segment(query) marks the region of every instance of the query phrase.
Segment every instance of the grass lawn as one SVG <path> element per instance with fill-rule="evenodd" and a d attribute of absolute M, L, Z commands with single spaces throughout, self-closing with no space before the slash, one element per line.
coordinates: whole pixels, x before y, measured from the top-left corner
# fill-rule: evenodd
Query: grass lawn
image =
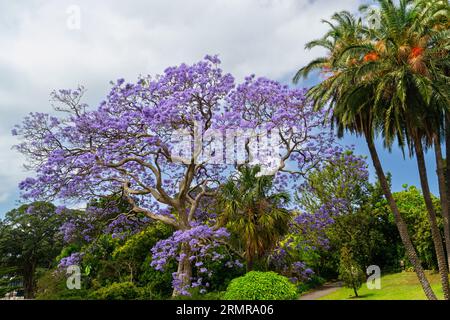
<path fill-rule="evenodd" d="M 346 288 L 341 288 L 334 292 L 320 298 L 320 300 L 346 300 L 344 299 L 361 300 L 425 300 L 426 297 L 414 272 L 401 272 L 403 273 L 398 273 L 382 276 L 381 281 L 381 289 L 377 290 L 369 290 L 365 284 L 358 290 L 359 298 L 355 298 L 354 295 L 353 290 Z M 440 286 L 439 274 L 433 273 L 427 271 L 427 277 L 431 283 L 433 289 L 440 300 L 444 297 Z"/>

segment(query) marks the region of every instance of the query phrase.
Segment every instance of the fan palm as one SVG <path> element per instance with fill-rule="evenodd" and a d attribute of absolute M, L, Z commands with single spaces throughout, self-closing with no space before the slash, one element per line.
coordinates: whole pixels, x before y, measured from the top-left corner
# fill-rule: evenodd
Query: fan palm
<path fill-rule="evenodd" d="M 243 251 L 248 272 L 254 268 L 254 262 L 259 260 L 265 256 L 287 232 L 290 219 L 290 214 L 288 210 L 282 207 L 290 201 L 289 194 L 284 192 L 272 193 L 273 177 L 259 175 L 261 170 L 259 166 L 250 167 L 248 166 L 241 166 L 238 170 L 238 174 L 234 176 L 220 188 L 218 200 L 219 206 L 222 212 L 219 217 L 219 225 L 227 227 L 236 237 L 236 246 Z"/>

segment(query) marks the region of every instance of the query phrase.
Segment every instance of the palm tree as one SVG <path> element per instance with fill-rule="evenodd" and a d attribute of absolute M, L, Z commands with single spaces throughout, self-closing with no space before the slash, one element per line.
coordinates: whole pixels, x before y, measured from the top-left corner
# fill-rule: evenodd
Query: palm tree
<path fill-rule="evenodd" d="M 380 0 L 380 27 L 371 30 L 371 42 L 348 50 L 367 54 L 374 53 L 379 57 L 368 63 L 372 66 L 360 73 L 374 89 L 375 95 L 374 110 L 383 123 L 385 142 L 390 147 L 395 137 L 402 147 L 406 143 L 411 155 L 415 152 L 423 194 L 426 205 L 445 298 L 450 299 L 450 289 L 448 279 L 448 267 L 445 257 L 445 252 L 437 222 L 435 208 L 433 207 L 424 157 L 424 147 L 435 145 L 436 158 L 438 169 L 438 173 L 443 179 L 442 160 L 439 137 L 442 133 L 443 114 L 449 105 L 448 85 L 443 72 L 436 61 L 441 61 L 442 47 L 437 44 L 435 39 L 441 37 L 443 33 L 428 27 L 427 21 L 436 16 L 436 12 L 441 13 L 439 6 L 423 6 L 423 0 L 413 5 L 412 1 L 400 1 L 397 7 L 392 1 Z M 444 212 L 448 213 L 447 195 L 440 182 L 441 196 Z M 382 46 L 372 45 L 382 43 Z"/>
<path fill-rule="evenodd" d="M 277 243 L 287 232 L 291 215 L 287 209 L 283 208 L 290 200 L 289 194 L 284 192 L 272 193 L 273 181 L 273 177 L 260 175 L 259 174 L 261 170 L 259 166 L 241 166 L 238 170 L 237 175 L 232 176 L 220 189 L 218 203 L 221 213 L 218 220 L 220 226 L 226 226 L 236 238 L 235 245 L 242 251 L 246 261 L 247 271 L 251 271 L 254 267 L 254 263 L 264 257 Z"/>
<path fill-rule="evenodd" d="M 426 23 L 417 24 L 423 28 L 428 28 L 422 31 L 429 32 L 430 45 L 427 51 L 431 51 L 429 55 L 434 57 L 433 61 L 439 70 L 438 75 L 444 76 L 444 79 L 435 78 L 434 81 L 441 82 L 447 85 L 443 89 L 445 94 L 449 92 L 448 84 L 449 84 L 448 78 L 450 74 L 449 57 L 449 47 L 450 5 L 448 1 L 444 0 L 423 0 L 418 2 L 417 7 L 422 13 L 421 18 Z M 444 164 L 441 146 L 441 137 L 445 136 L 446 148 L 446 157 L 450 158 L 450 115 L 447 110 L 448 106 L 448 95 L 446 100 L 439 106 L 440 101 L 431 96 L 430 104 L 438 111 L 437 116 L 440 121 L 440 133 L 434 134 L 434 145 L 437 171 L 442 212 L 444 223 L 444 233 L 447 256 L 447 262 L 449 270 L 450 268 L 450 207 L 449 203 L 450 199 L 450 188 L 446 187 L 450 185 L 450 168 L 447 168 L 447 183 L 446 180 L 446 174 L 444 171 Z"/>
<path fill-rule="evenodd" d="M 364 47 L 359 46 L 350 49 L 373 52 L 378 58 L 372 61 L 373 85 L 375 86 L 377 107 L 384 122 L 385 143 L 390 147 L 393 137 L 397 137 L 400 144 L 403 148 L 405 139 L 411 155 L 415 152 L 417 157 L 419 172 L 434 236 L 438 259 L 443 263 L 445 256 L 436 222 L 434 209 L 431 204 L 431 199 L 423 157 L 423 143 L 426 148 L 434 146 L 440 195 L 444 224 L 447 253 L 447 271 L 450 266 L 450 227 L 449 210 L 450 190 L 446 190 L 441 143 L 441 136 L 447 135 L 447 155 L 450 155 L 450 123 L 447 117 L 447 110 L 449 105 L 448 56 L 449 34 L 448 30 L 450 9 L 448 2 L 439 0 L 421 0 L 417 1 L 401 1 L 397 7 L 390 1 L 380 1 L 380 28 L 372 30 L 369 45 Z M 370 46 L 374 42 L 383 46 Z M 448 129 L 444 128 L 447 121 Z M 442 275 L 445 277 L 442 265 Z"/>
<path fill-rule="evenodd" d="M 446 270 L 443 248 L 437 227 L 435 213 L 432 206 L 423 158 L 422 141 L 429 142 L 431 129 L 438 123 L 437 110 L 424 112 L 424 108 L 431 106 L 430 101 L 436 101 L 435 106 L 445 103 L 446 99 L 442 92 L 441 82 L 431 80 L 428 74 L 436 74 L 434 69 L 428 69 L 423 55 L 424 47 L 422 43 L 428 40 L 418 27 L 419 6 L 410 7 L 411 1 L 402 0 L 398 6 L 387 0 L 379 0 L 380 8 L 379 15 L 380 25 L 375 28 L 369 28 L 360 21 L 345 12 L 332 16 L 338 24 L 331 24 L 331 31 L 323 38 L 306 46 L 322 46 L 330 51 L 328 57 L 316 60 L 298 71 L 294 81 L 316 69 L 327 70 L 329 76 L 326 80 L 309 90 L 308 96 L 314 103 L 316 108 L 322 108 L 328 104 L 340 136 L 346 130 L 364 136 L 368 146 L 378 178 L 394 215 L 397 226 L 408 256 L 429 299 L 436 299 L 422 268 L 420 261 L 412 244 L 406 227 L 391 193 L 374 144 L 374 135 L 381 133 L 386 146 L 390 148 L 395 137 L 401 147 L 408 146 L 410 152 L 416 151 L 421 181 L 425 199 L 431 205 L 427 206 L 437 253 L 444 294 L 448 298 L 448 274 Z"/>

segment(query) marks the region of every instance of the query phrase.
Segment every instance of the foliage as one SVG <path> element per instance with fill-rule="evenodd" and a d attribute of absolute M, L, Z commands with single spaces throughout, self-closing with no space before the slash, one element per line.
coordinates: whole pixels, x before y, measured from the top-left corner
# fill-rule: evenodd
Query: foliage
<path fill-rule="evenodd" d="M 323 163 L 309 173 L 307 181 L 299 188 L 298 201 L 302 210 L 295 219 L 297 223 L 299 233 L 305 237 L 315 238 L 312 244 L 321 249 L 329 249 L 331 245 L 336 245 L 336 243 L 330 244 L 330 230 L 338 230 L 341 225 L 340 220 L 352 218 L 345 218 L 353 215 L 357 212 L 363 211 L 369 197 L 369 187 L 367 166 L 365 159 L 354 155 L 351 150 L 345 152 L 334 157 L 327 162 Z M 351 229 L 344 227 L 345 232 L 341 233 L 342 241 L 349 241 Z"/>
<path fill-rule="evenodd" d="M 114 262 L 112 258 L 112 255 L 114 251 L 120 244 L 123 240 L 111 237 L 113 236 L 106 234 L 100 236 L 94 241 L 81 248 L 78 254 L 81 256 L 78 262 L 84 270 L 88 269 L 89 276 L 89 280 L 95 279 L 99 285 L 107 285 L 115 281 L 119 281 L 121 272 L 124 267 Z"/>
<path fill-rule="evenodd" d="M 323 38 L 307 44 L 307 48 L 322 47 L 328 51 L 328 56 L 313 61 L 297 73 L 296 80 L 314 70 L 325 71 L 328 77 L 308 93 L 317 107 L 324 107 L 327 101 L 332 100 L 333 116 L 340 131 L 346 129 L 360 133 L 372 133 L 372 129 L 383 134 L 385 144 L 390 147 L 396 137 L 401 148 L 407 144 L 410 148 L 415 134 L 431 134 L 426 130 L 438 130 L 442 123 L 435 117 L 443 117 L 441 112 L 448 104 L 448 82 L 446 75 L 449 61 L 448 50 L 448 17 L 449 7 L 446 1 L 427 2 L 402 0 L 398 2 L 386 0 L 377 0 L 377 9 L 371 10 L 366 6 L 361 7 L 363 18 L 359 19 L 345 11 L 334 14 L 331 22 L 327 22 L 332 28 Z M 369 17 L 374 13 L 377 24 L 371 26 Z"/>
<path fill-rule="evenodd" d="M 171 289 L 172 273 L 176 271 L 176 266 L 174 262 L 169 263 L 165 271 L 163 272 L 156 270 L 151 266 L 152 260 L 150 249 L 160 240 L 169 237 L 172 232 L 172 227 L 163 224 L 159 222 L 155 222 L 147 227 L 142 231 L 130 237 L 123 245 L 116 248 L 112 254 L 114 263 L 123 267 L 123 272 L 128 276 L 121 276 L 122 281 L 128 280 L 145 287 L 150 292 L 153 300 L 157 296 L 163 298 L 169 297 L 171 293 Z"/>
<path fill-rule="evenodd" d="M 49 270 L 42 274 L 37 281 L 36 292 L 36 300 L 83 300 L 88 298 L 90 291 L 83 287 L 80 289 L 68 289 L 66 284 L 67 276 L 62 272 L 56 272 L 53 270 Z M 83 278 L 81 283 L 84 283 Z"/>
<path fill-rule="evenodd" d="M 150 249 L 159 241 L 169 236 L 172 232 L 172 228 L 159 222 L 154 222 L 146 226 L 142 231 L 124 238 L 116 238 L 109 234 L 100 235 L 97 239 L 83 246 L 76 254 L 80 256 L 78 263 L 83 268 L 87 285 L 89 289 L 99 289 L 115 283 L 131 282 L 140 288 L 142 287 L 140 294 L 149 297 L 152 299 L 169 297 L 171 292 L 171 287 L 172 273 L 176 271 L 176 266 L 171 262 L 164 272 L 158 271 L 151 267 L 152 258 Z M 67 258 L 72 258 L 74 253 Z M 66 261 L 62 260 L 60 265 Z"/>
<path fill-rule="evenodd" d="M 154 269 L 151 265 L 152 258 L 149 256 L 142 262 L 141 269 L 141 273 L 139 276 L 139 284 L 147 287 L 152 293 L 155 298 L 153 299 L 165 299 L 169 298 L 172 294 L 173 286 L 172 288 L 173 274 L 178 269 L 175 261 L 168 263 L 164 271 L 159 271 Z"/>
<path fill-rule="evenodd" d="M 191 294 L 188 296 L 182 296 L 172 297 L 171 300 L 223 300 L 224 295 L 226 291 L 215 291 L 200 293 L 200 290 L 196 289 L 192 290 L 191 289 Z"/>
<path fill-rule="evenodd" d="M 363 267 L 373 264 L 378 264 L 384 270 L 397 267 L 399 258 L 398 249 L 399 239 L 395 225 L 387 212 L 377 208 L 385 206 L 379 184 L 372 185 L 368 180 L 368 170 L 364 158 L 355 156 L 350 150 L 343 154 L 322 165 L 308 174 L 308 183 L 303 185 L 299 192 L 298 200 L 305 212 L 296 218 L 300 231 L 299 235 L 293 235 L 293 242 L 297 245 L 309 237 L 318 237 L 318 243 L 322 245 L 311 251 L 316 252 L 315 258 L 311 253 L 309 264 L 315 268 L 319 273 L 331 277 L 335 276 L 339 266 L 340 252 L 343 247 L 351 249 L 354 259 Z M 316 226 L 318 222 L 322 223 L 320 229 Z"/>
<path fill-rule="evenodd" d="M 154 259 L 161 263 L 166 252 L 166 260 L 177 256 L 180 268 L 174 276 L 175 293 L 180 294 L 183 288 L 191 285 L 192 260 L 205 259 L 215 255 L 209 252 L 204 256 L 190 256 L 189 240 L 197 241 L 199 236 L 215 248 L 216 231 L 211 228 L 215 223 L 215 214 L 203 209 L 206 200 L 212 196 L 240 159 L 230 159 L 224 164 L 225 153 L 214 153 L 210 139 L 198 139 L 198 132 L 203 137 L 215 132 L 222 136 L 226 131 L 246 129 L 262 138 L 268 138 L 267 130 L 274 133 L 273 145 L 259 148 L 257 154 L 248 154 L 246 147 L 243 161 L 253 165 L 260 164 L 266 174 L 276 175 L 278 185 L 300 182 L 307 170 L 336 152 L 333 133 L 329 128 L 323 113 L 313 111 L 311 106 L 304 101 L 304 90 L 290 88 L 268 79 L 250 76 L 236 87 L 232 75 L 224 73 L 220 68 L 220 59 L 207 55 L 204 60 L 190 65 L 184 64 L 166 69 L 163 74 L 155 77 L 141 77 L 136 83 L 125 83 L 123 78 L 112 84 L 111 91 L 97 109 L 91 110 L 82 100 L 84 88 L 56 91 L 51 95 L 57 111 L 63 111 L 61 117 L 40 113 L 32 113 L 24 119 L 23 123 L 13 129 L 13 134 L 20 137 L 21 143 L 15 147 L 28 158 L 28 166 L 35 171 L 36 176 L 25 179 L 20 185 L 24 198 L 35 199 L 91 200 L 103 196 L 124 196 L 129 206 L 122 219 L 139 214 L 172 226 L 178 232 L 171 240 L 183 239 L 184 243 L 178 243 L 176 252 L 162 249 L 168 242 L 159 245 L 161 256 Z M 195 141 L 204 152 L 193 152 L 190 144 Z M 280 150 L 279 157 L 268 157 L 273 147 Z M 188 147 L 180 147 L 181 140 L 189 138 Z M 288 160 L 297 170 L 285 170 Z M 219 163 L 207 161 L 213 156 Z M 245 144 L 252 138 L 245 137 Z"/>
<path fill-rule="evenodd" d="M 252 271 L 243 276 L 235 279 L 230 283 L 224 296 L 224 300 L 293 300 L 297 298 L 297 292 L 296 288 L 289 280 L 289 279 L 274 272 L 264 272 Z"/>
<path fill-rule="evenodd" d="M 396 140 L 403 151 L 406 147 L 411 157 L 415 152 L 424 197 L 428 211 L 433 241 L 446 299 L 449 299 L 450 291 L 443 242 L 438 226 L 429 188 L 423 149 L 434 145 L 442 204 L 448 206 L 441 163 L 442 159 L 440 137 L 445 136 L 450 142 L 450 136 L 445 128 L 448 123 L 449 88 L 448 73 L 450 63 L 449 46 L 449 18 L 450 6 L 448 1 L 408 0 L 393 1 L 389 0 L 377 0 L 375 8 L 364 5 L 359 8 L 363 16 L 357 17 L 346 11 L 335 13 L 331 22 L 325 21 L 330 27 L 329 31 L 320 39 L 307 43 L 306 48 L 321 47 L 326 49 L 326 56 L 314 60 L 299 70 L 294 80 L 307 76 L 313 69 L 326 72 L 326 79 L 308 91 L 307 96 L 314 104 L 316 109 L 328 109 L 340 135 L 348 131 L 365 137 L 379 179 L 392 211 L 408 256 L 418 275 L 429 299 L 436 299 L 424 272 L 388 185 L 373 140 L 378 134 L 382 137 L 385 147 L 390 149 Z M 450 249 L 449 226 L 446 222 L 446 246 Z M 448 210 L 444 210 L 444 215 L 448 221 Z"/>
<path fill-rule="evenodd" d="M 109 234 L 116 238 L 123 238 L 138 232 L 148 223 L 149 219 L 142 214 L 137 214 L 132 216 L 127 213 L 130 211 L 130 204 L 124 197 L 115 195 L 111 195 L 96 199 L 91 199 L 87 205 L 86 209 L 74 211 L 61 206 L 56 209 L 62 212 L 66 212 L 70 211 L 69 219 L 61 226 L 61 231 L 64 237 L 64 241 L 73 245 L 75 244 L 79 245 L 93 241 L 102 234 Z"/>
<path fill-rule="evenodd" d="M 90 299 L 103 300 L 131 300 L 136 299 L 140 296 L 140 291 L 133 283 L 129 282 L 125 282 L 117 283 L 115 282 L 110 285 L 99 289 L 90 294 Z"/>
<path fill-rule="evenodd" d="M 231 281 L 236 278 L 245 274 L 246 270 L 240 262 L 240 257 L 231 250 L 229 248 L 229 244 L 225 244 L 216 249 L 217 253 L 227 258 L 220 260 L 210 260 L 206 261 L 202 267 L 206 268 L 208 270 L 212 270 L 212 275 L 208 279 L 209 286 L 207 293 L 200 294 L 200 296 L 207 295 L 210 293 L 219 292 L 225 291 Z"/>
<path fill-rule="evenodd" d="M 421 192 L 415 186 L 405 186 L 405 190 L 393 194 L 401 213 L 407 223 L 411 236 L 411 238 L 417 250 L 419 256 L 425 267 L 429 269 L 437 269 L 437 262 L 430 227 L 430 223 L 428 219 L 426 206 Z M 442 230 L 443 227 L 443 221 L 440 214 L 441 210 L 439 198 L 433 197 L 433 203 L 437 213 L 438 213 L 437 221 L 438 225 Z"/>
<path fill-rule="evenodd" d="M 358 297 L 357 291 L 361 286 L 364 282 L 366 278 L 361 265 L 354 259 L 352 251 L 346 247 L 343 247 L 340 252 L 339 275 L 339 279 L 343 281 L 346 286 L 353 289 L 355 296 Z"/>
<path fill-rule="evenodd" d="M 158 222 L 152 223 L 154 224 L 149 225 L 142 231 L 128 238 L 123 245 L 117 246 L 112 253 L 112 257 L 117 264 L 124 266 L 129 275 L 128 277 L 128 281 L 133 282 L 139 278 L 135 277 L 140 274 L 142 263 L 146 260 L 150 253 L 150 250 L 157 242 L 170 236 L 173 231 L 171 227 Z"/>
<path fill-rule="evenodd" d="M 2 297 L 11 292 L 22 288 L 20 275 L 18 275 L 17 268 L 15 267 L 8 267 L 0 266 L 0 297 Z"/>
<path fill-rule="evenodd" d="M 58 255 L 62 247 L 62 239 L 59 234 L 59 228 L 66 218 L 62 215 L 55 214 L 55 208 L 53 204 L 45 202 L 36 202 L 30 205 L 24 205 L 5 214 L 4 220 L 0 222 L 0 265 L 3 267 L 10 267 L 14 269 L 12 276 L 20 278 L 24 289 L 26 298 L 33 298 L 36 282 L 36 270 L 40 267 L 49 268 L 53 266 L 55 257 Z"/>
<path fill-rule="evenodd" d="M 231 177 L 228 182 L 221 186 L 218 201 L 218 205 L 221 212 L 219 216 L 219 225 L 224 226 L 233 233 L 234 245 L 237 251 L 246 258 L 247 271 L 252 270 L 254 262 L 262 259 L 270 252 L 287 232 L 292 218 L 290 212 L 285 208 L 290 200 L 289 194 L 285 192 L 274 192 L 273 187 L 273 176 L 268 176 L 260 175 L 262 169 L 258 166 L 251 167 L 245 166 L 241 166 L 236 175 Z"/>
<path fill-rule="evenodd" d="M 298 284 L 297 289 L 299 293 L 307 292 L 308 291 L 315 288 L 319 287 L 325 283 L 326 283 L 326 279 L 316 275 L 314 275 L 308 280 L 304 282 Z"/>

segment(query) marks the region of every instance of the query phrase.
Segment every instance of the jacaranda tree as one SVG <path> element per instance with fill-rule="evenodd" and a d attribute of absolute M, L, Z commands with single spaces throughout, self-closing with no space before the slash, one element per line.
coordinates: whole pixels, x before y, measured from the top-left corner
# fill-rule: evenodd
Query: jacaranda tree
<path fill-rule="evenodd" d="M 238 162 L 261 165 L 263 174 L 276 175 L 275 182 L 280 186 L 301 181 L 300 177 L 323 160 L 339 151 L 333 144 L 333 135 L 324 123 L 324 112 L 316 112 L 305 102 L 303 90 L 293 89 L 264 78 L 247 77 L 244 82 L 236 87 L 233 76 L 222 71 L 218 57 L 207 56 L 204 60 L 190 65 L 184 64 L 166 69 L 162 75 L 142 77 L 135 83 L 127 83 L 122 79 L 115 82 L 105 100 L 95 109 L 82 102 L 83 88 L 55 91 L 52 96 L 58 116 L 40 113 L 31 113 L 12 132 L 23 140 L 16 148 L 28 158 L 28 167 L 37 173 L 19 184 L 25 199 L 54 199 L 78 201 L 87 201 L 108 196 L 121 196 L 128 200 L 129 206 L 125 215 L 142 214 L 171 226 L 176 230 L 170 238 L 162 241 L 153 248 L 153 265 L 162 269 L 170 259 L 178 260 L 178 269 L 174 276 L 174 295 L 184 294 L 194 281 L 198 283 L 200 276 L 193 274 L 193 264 L 199 266 L 205 258 L 219 258 L 214 248 L 228 236 L 227 229 L 215 227 L 215 214 L 204 205 L 214 195 Z M 230 152 L 230 146 L 243 149 L 244 158 L 237 150 Z"/>

